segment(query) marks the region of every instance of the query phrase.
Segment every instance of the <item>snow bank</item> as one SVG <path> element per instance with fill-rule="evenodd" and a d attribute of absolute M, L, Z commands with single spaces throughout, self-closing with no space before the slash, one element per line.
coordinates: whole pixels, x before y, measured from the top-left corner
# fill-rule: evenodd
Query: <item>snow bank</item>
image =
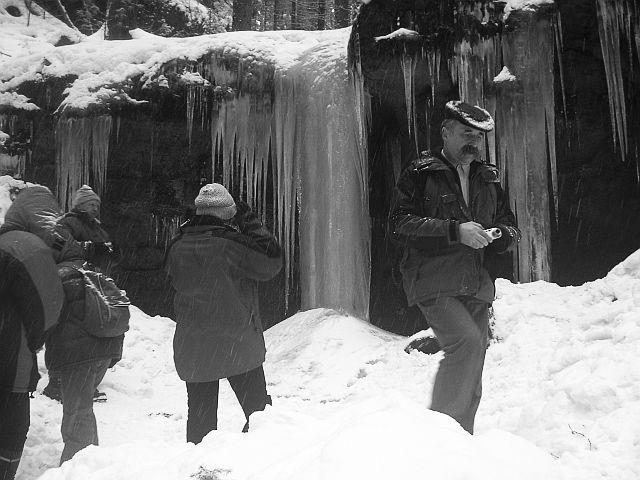
<path fill-rule="evenodd" d="M 101 388 L 108 394 L 108 403 L 95 405 L 103 447 L 90 447 L 60 468 L 48 470 L 41 479 L 160 479 L 199 478 L 282 480 L 302 479 L 407 478 L 428 469 L 430 479 L 521 479 L 559 478 L 552 457 L 520 437 L 494 430 L 471 437 L 449 417 L 425 409 L 426 394 L 438 358 L 418 354 L 408 355 L 402 351 L 407 339 L 390 334 L 354 318 L 345 317 L 330 310 L 315 310 L 297 315 L 267 331 L 268 356 L 266 374 L 274 405 L 265 412 L 253 416 L 250 434 L 241 434 L 243 417 L 228 387 L 223 381 L 219 431 L 210 435 L 198 447 L 183 443 L 186 403 L 184 388 L 173 369 L 171 346 L 173 326 L 169 319 L 148 317 L 135 308 L 130 332 L 126 336 L 124 359 L 106 376 Z M 57 403 L 39 395 L 32 403 L 32 428 L 20 479 L 30 478 L 25 472 L 55 466 L 61 445 L 57 429 L 62 409 Z"/>
<path fill-rule="evenodd" d="M 524 10 L 534 8 L 541 5 L 546 5 L 555 3 L 554 0 L 507 0 L 504 10 L 505 16 L 505 20 L 514 10 Z"/>
<path fill-rule="evenodd" d="M 331 310 L 314 310 L 297 314 L 265 332 L 268 350 L 265 371 L 274 406 L 252 417 L 250 433 L 239 433 L 245 420 L 227 382 L 221 384 L 220 430 L 209 435 L 199 447 L 185 443 L 186 401 L 185 388 L 176 375 L 172 359 L 173 324 L 168 318 L 150 317 L 133 307 L 132 327 L 126 338 L 123 360 L 108 373 L 101 387 L 107 394 L 109 402 L 95 406 L 102 446 L 87 448 L 61 468 L 55 468 L 62 446 L 59 434 L 61 406 L 37 393 L 32 402 L 32 424 L 18 480 L 31 479 L 44 472 L 42 480 L 174 479 L 368 479 L 411 478 L 425 474 L 431 479 L 599 479 L 606 477 L 627 480 L 640 478 L 636 449 L 640 441 L 640 371 L 634 367 L 640 357 L 640 250 L 611 271 L 606 278 L 577 287 L 562 287 L 542 281 L 518 286 L 499 279 L 495 313 L 497 341 L 490 345 L 485 366 L 484 395 L 476 421 L 476 436 L 467 435 L 451 418 L 427 409 L 433 378 L 441 355 L 406 354 L 403 350 L 408 340 Z"/>
<path fill-rule="evenodd" d="M 495 394 L 502 391 L 503 395 L 497 403 L 486 397 L 480 407 L 478 428 L 495 427 L 518 433 L 553 454 L 571 474 L 571 478 L 599 478 L 606 473 L 610 478 L 627 479 L 640 478 L 640 466 L 637 461 L 640 432 L 635 426 L 640 423 L 640 370 L 637 365 L 640 354 L 640 250 L 612 270 L 606 278 L 577 287 L 562 287 L 544 282 L 516 285 L 503 281 L 497 282 L 499 296 L 495 304 L 497 335 L 503 339 L 488 350 L 485 384 Z"/>
<path fill-rule="evenodd" d="M 62 108 L 83 109 L 94 104 L 104 104 L 110 87 L 114 87 L 114 94 L 122 93 L 128 80 L 143 75 L 143 81 L 154 77 L 165 63 L 178 59 L 195 61 L 208 53 L 217 52 L 222 56 L 233 55 L 246 65 L 257 62 L 272 64 L 278 69 L 286 70 L 308 49 L 327 39 L 344 38 L 346 29 L 341 30 L 313 32 L 291 31 L 263 32 L 236 32 L 185 38 L 165 38 L 137 31 L 133 40 L 111 41 L 102 40 L 98 32 L 87 40 L 74 45 L 41 50 L 31 54 L 27 52 L 19 57 L 6 60 L 0 72 L 0 92 L 9 92 L 24 82 L 40 80 L 49 77 L 77 76 L 65 93 L 67 97 Z"/>

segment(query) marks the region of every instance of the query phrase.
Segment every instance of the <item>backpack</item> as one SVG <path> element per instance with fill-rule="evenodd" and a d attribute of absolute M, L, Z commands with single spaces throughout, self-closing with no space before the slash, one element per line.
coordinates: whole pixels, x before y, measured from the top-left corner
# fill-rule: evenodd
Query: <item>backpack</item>
<path fill-rule="evenodd" d="M 125 291 L 118 288 L 112 279 L 102 273 L 82 268 L 76 268 L 82 275 L 84 282 L 84 310 L 83 327 L 88 333 L 97 337 L 117 337 L 128 331 L 130 315 L 129 309 L 130 303 Z"/>

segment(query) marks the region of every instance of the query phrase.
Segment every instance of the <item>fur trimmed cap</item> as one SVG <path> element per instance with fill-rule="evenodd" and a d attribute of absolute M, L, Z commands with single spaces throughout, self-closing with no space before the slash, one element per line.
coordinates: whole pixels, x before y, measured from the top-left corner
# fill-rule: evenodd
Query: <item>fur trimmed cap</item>
<path fill-rule="evenodd" d="M 493 130 L 494 126 L 494 121 L 488 111 L 478 106 L 474 106 L 462 101 L 450 101 L 445 105 L 444 112 L 444 118 L 457 120 L 463 124 L 478 130 L 486 132 Z"/>
<path fill-rule="evenodd" d="M 90 186 L 86 185 L 82 185 L 76 192 L 72 202 L 72 208 L 76 208 L 92 200 L 97 200 L 100 204 L 101 200 L 100 197 L 94 192 Z"/>
<path fill-rule="evenodd" d="M 237 210 L 234 199 L 224 186 L 216 183 L 212 183 L 203 186 L 200 190 L 198 195 L 195 200 L 196 212 L 197 215 L 210 215 L 215 216 L 224 220 L 229 220 L 235 215 Z"/>

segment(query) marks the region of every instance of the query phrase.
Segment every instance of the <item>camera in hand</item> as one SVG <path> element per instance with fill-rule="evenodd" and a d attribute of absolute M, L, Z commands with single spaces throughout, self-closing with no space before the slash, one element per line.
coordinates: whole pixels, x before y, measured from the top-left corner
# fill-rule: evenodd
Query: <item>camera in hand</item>
<path fill-rule="evenodd" d="M 498 228 L 491 228 L 483 230 L 494 240 L 500 238 L 502 235 L 502 233 L 500 229 Z"/>

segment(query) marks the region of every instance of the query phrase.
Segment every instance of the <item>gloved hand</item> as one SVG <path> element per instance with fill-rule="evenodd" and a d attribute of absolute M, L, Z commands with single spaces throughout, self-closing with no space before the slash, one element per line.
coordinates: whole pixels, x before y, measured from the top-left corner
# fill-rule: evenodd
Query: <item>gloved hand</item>
<path fill-rule="evenodd" d="M 113 244 L 110 242 L 101 242 L 83 241 L 85 242 L 80 242 L 85 253 L 85 258 L 90 259 L 93 257 L 100 255 L 104 255 L 109 256 L 114 252 Z"/>
<path fill-rule="evenodd" d="M 245 233 L 256 228 L 256 226 L 260 226 L 260 222 L 256 214 L 252 211 L 250 207 L 246 202 L 240 200 L 236 202 L 236 207 L 237 211 L 234 217 L 234 221 L 239 228 L 241 233 Z"/>

